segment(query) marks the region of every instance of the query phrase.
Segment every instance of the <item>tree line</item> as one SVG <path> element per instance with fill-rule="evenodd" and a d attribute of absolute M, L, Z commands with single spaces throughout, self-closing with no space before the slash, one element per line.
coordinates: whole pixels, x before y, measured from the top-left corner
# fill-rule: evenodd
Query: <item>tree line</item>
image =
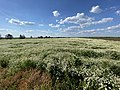
<path fill-rule="evenodd" d="M 0 33 L 0 39 L 5 39 L 3 38 L 8 39 L 13 39 L 14 38 L 12 34 L 8 34 L 4 36 L 6 37 L 2 37 Z M 21 35 L 17 38 L 21 39 L 25 39 L 26 38 L 25 35 L 23 35 L 19 34 Z M 52 38 L 49 36 L 44 36 L 46 37 L 40 36 L 36 37 L 39 38 Z M 31 35 L 29 38 L 33 38 Z"/>

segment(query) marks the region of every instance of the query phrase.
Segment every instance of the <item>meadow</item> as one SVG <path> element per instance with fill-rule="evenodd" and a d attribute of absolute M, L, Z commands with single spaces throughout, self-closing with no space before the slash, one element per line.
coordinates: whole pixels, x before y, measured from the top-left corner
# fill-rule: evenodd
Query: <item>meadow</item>
<path fill-rule="evenodd" d="M 120 90 L 120 41 L 106 40 L 99 39 L 81 38 L 43 38 L 41 39 L 1 39 L 0 42 L 0 90 Z"/>

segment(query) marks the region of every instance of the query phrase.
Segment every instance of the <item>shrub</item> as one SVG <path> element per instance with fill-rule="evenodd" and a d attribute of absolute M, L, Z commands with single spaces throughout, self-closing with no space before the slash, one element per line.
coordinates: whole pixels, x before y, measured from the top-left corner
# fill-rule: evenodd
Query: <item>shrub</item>
<path fill-rule="evenodd" d="M 103 56 L 104 54 L 100 52 L 100 53 L 90 50 L 82 50 L 81 53 L 82 56 L 90 58 L 98 58 Z"/>
<path fill-rule="evenodd" d="M 52 82 L 52 86 L 56 86 L 55 85 L 58 79 L 59 80 L 63 80 L 64 78 L 64 72 L 62 72 L 62 71 L 59 67 L 58 65 L 53 65 L 55 66 L 51 66 L 49 72 L 51 74 Z"/>
<path fill-rule="evenodd" d="M 9 61 L 7 60 L 2 59 L 1 61 L 0 59 L 0 65 L 3 69 L 4 68 L 8 67 L 9 63 Z"/>
<path fill-rule="evenodd" d="M 26 60 L 20 63 L 22 64 L 19 64 L 19 68 L 23 69 L 28 68 L 36 68 L 36 62 L 33 60 Z"/>
<path fill-rule="evenodd" d="M 42 61 L 38 61 L 36 65 L 37 69 L 39 69 L 43 71 L 45 71 L 47 66 L 47 64 Z"/>
<path fill-rule="evenodd" d="M 120 53 L 115 51 L 106 51 L 106 53 L 111 59 L 116 60 L 120 60 Z"/>
<path fill-rule="evenodd" d="M 75 67 L 78 67 L 82 65 L 83 64 L 81 60 L 78 58 L 76 58 L 75 63 Z"/>
<path fill-rule="evenodd" d="M 113 73 L 119 76 L 120 76 L 120 66 L 114 65 L 113 64 L 110 68 Z"/>

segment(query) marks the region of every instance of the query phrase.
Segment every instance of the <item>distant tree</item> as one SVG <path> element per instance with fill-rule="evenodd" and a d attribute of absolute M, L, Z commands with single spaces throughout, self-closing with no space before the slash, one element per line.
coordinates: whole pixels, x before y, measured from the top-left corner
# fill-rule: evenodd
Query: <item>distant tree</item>
<path fill-rule="evenodd" d="M 25 39 L 25 35 L 20 35 L 20 39 Z"/>
<path fill-rule="evenodd" d="M 48 38 L 51 38 L 49 35 Z"/>
<path fill-rule="evenodd" d="M 31 35 L 30 38 L 33 38 Z"/>
<path fill-rule="evenodd" d="M 40 38 L 43 38 L 43 36 L 40 36 Z"/>
<path fill-rule="evenodd" d="M 45 36 L 45 38 L 50 38 L 50 36 Z"/>
<path fill-rule="evenodd" d="M 38 38 L 43 38 L 43 36 L 38 36 Z"/>
<path fill-rule="evenodd" d="M 14 37 L 10 34 L 8 34 L 4 36 L 6 37 L 4 38 L 8 39 L 12 39 Z"/>

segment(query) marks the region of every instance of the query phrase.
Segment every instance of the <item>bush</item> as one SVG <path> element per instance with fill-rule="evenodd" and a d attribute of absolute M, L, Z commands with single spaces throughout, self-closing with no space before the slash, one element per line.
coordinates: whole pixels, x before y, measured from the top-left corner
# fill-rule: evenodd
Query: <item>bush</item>
<path fill-rule="evenodd" d="M 92 58 L 98 58 L 103 56 L 104 54 L 100 52 L 100 53 L 90 50 L 83 50 L 82 52 L 81 50 L 81 55 L 85 57 Z"/>
<path fill-rule="evenodd" d="M 120 66 L 114 65 L 113 64 L 110 68 L 111 71 L 115 74 L 119 76 L 120 76 Z"/>
<path fill-rule="evenodd" d="M 120 53 L 115 51 L 106 51 L 107 57 L 108 55 L 111 59 L 116 60 L 120 60 Z"/>
<path fill-rule="evenodd" d="M 49 71 L 51 75 L 51 77 L 52 77 L 54 81 L 53 81 L 54 83 L 57 79 L 60 80 L 64 79 L 64 72 L 62 72 L 62 71 L 59 67 L 58 65 L 53 65 L 55 66 L 51 66 Z"/>
<path fill-rule="evenodd" d="M 81 60 L 78 58 L 76 58 L 75 63 L 75 67 L 78 67 L 82 65 L 83 64 Z"/>
<path fill-rule="evenodd" d="M 36 68 L 36 62 L 32 60 L 26 60 L 20 63 L 22 64 L 19 64 L 19 68 L 23 69 L 28 68 Z"/>
<path fill-rule="evenodd" d="M 0 65 L 3 69 L 4 68 L 8 67 L 9 63 L 9 62 L 10 61 L 6 60 L 2 59 L 4 60 L 0 60 Z"/>
<path fill-rule="evenodd" d="M 42 62 L 38 61 L 36 65 L 37 69 L 39 69 L 43 71 L 45 71 L 47 66 L 47 64 L 41 61 Z"/>

